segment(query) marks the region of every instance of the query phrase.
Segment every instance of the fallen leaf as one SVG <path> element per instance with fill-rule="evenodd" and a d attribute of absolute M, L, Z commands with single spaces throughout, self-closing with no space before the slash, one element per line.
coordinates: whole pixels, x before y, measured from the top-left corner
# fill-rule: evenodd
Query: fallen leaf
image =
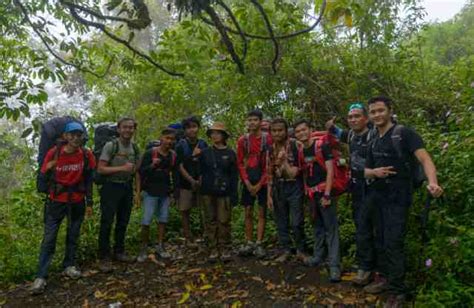
<path fill-rule="evenodd" d="M 352 272 L 350 273 L 344 273 L 341 278 L 342 281 L 352 281 L 357 275 L 357 274 Z"/>
<path fill-rule="evenodd" d="M 237 302 L 233 302 L 231 306 L 231 308 L 239 308 L 243 306 L 241 301 L 235 301 Z"/>
<path fill-rule="evenodd" d="M 264 283 L 263 279 L 259 276 L 254 276 L 250 278 L 253 280 L 259 282 Z"/>
<path fill-rule="evenodd" d="M 176 303 L 180 305 L 185 303 L 190 297 L 190 293 L 189 292 L 185 292 L 185 294 L 184 292 L 181 298 L 181 299 Z"/>
<path fill-rule="evenodd" d="M 195 286 L 191 283 L 187 283 L 189 284 L 185 284 L 185 287 L 188 292 L 190 292 L 194 290 L 195 290 Z"/>
<path fill-rule="evenodd" d="M 202 286 L 198 289 L 203 290 L 208 290 L 212 288 L 213 288 L 213 286 L 209 284 L 207 284 Z"/>
<path fill-rule="evenodd" d="M 296 276 L 296 280 L 300 280 L 307 275 L 305 274 L 307 273 L 303 273 L 303 274 Z"/>
<path fill-rule="evenodd" d="M 310 295 L 306 300 L 306 302 L 313 303 L 315 303 L 316 299 L 316 296 L 314 295 Z"/>
<path fill-rule="evenodd" d="M 200 268 L 195 268 L 193 269 L 188 270 L 185 272 L 189 274 L 191 273 L 195 273 L 200 272 L 203 270 Z"/>
<path fill-rule="evenodd" d="M 82 308 L 89 308 L 89 302 L 87 298 L 83 301 L 85 302 L 82 304 Z"/>
<path fill-rule="evenodd" d="M 276 285 L 268 281 L 266 287 L 266 288 L 268 291 L 273 290 L 276 288 Z"/>
<path fill-rule="evenodd" d="M 150 254 L 148 257 L 148 259 L 152 261 L 154 263 L 160 266 L 165 267 L 165 264 L 162 262 L 158 261 L 155 255 L 156 254 Z"/>
<path fill-rule="evenodd" d="M 87 271 L 82 273 L 82 277 L 90 277 L 97 274 L 100 271 L 94 270 L 89 270 Z"/>
<path fill-rule="evenodd" d="M 200 280 L 204 283 L 206 284 L 207 282 L 207 278 L 205 274 L 203 273 L 202 272 L 199 276 Z"/>

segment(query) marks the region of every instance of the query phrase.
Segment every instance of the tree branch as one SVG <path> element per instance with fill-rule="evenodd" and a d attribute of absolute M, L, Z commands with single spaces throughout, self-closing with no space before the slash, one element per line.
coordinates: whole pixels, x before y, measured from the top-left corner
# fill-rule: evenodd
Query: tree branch
<path fill-rule="evenodd" d="M 327 0 L 323 0 L 323 1 L 318 17 L 313 24 L 309 27 L 292 33 L 281 35 L 275 35 L 275 39 L 279 40 L 292 38 L 297 36 L 314 30 L 321 21 L 325 11 L 327 4 Z M 248 38 L 266 40 L 272 40 L 272 37 L 254 34 L 243 32 L 244 35 Z M 212 21 L 208 19 L 203 16 L 200 16 L 201 20 L 205 23 L 210 25 L 214 27 L 216 26 Z M 224 26 L 225 30 L 231 33 L 236 34 L 240 34 L 237 30 L 227 26 Z"/>
<path fill-rule="evenodd" d="M 273 42 L 274 48 L 274 57 L 272 61 L 272 68 L 274 73 L 276 74 L 277 72 L 277 63 L 279 56 L 279 44 L 276 38 L 275 37 L 273 29 L 267 14 L 266 13 L 264 9 L 258 1 L 259 0 L 250 0 L 252 3 L 257 9 L 262 16 L 265 22 L 267 30 Z"/>
<path fill-rule="evenodd" d="M 29 16 L 25 6 L 18 0 L 14 0 L 14 3 L 19 7 L 22 12 L 25 19 L 32 29 L 38 36 L 50 54 L 60 62 L 65 65 L 73 67 L 80 71 L 90 74 L 98 78 L 103 78 L 107 74 L 111 64 L 112 60 L 109 64 L 108 68 L 101 74 L 97 73 L 72 62 L 67 61 L 56 53 L 48 43 L 41 32 L 38 28 L 32 21 Z"/>
<path fill-rule="evenodd" d="M 155 61 L 148 55 L 131 46 L 129 42 L 117 36 L 111 32 L 107 30 L 105 25 L 103 24 L 88 20 L 80 16 L 74 7 L 69 7 L 69 10 L 74 19 L 75 19 L 80 23 L 89 27 L 92 27 L 97 29 L 113 40 L 123 45 L 135 54 L 146 60 L 154 66 L 168 74 L 173 76 L 177 76 L 181 77 L 185 74 L 175 72 L 168 69 L 163 66 Z M 61 1 L 63 3 L 67 6 L 67 2 Z"/>
<path fill-rule="evenodd" d="M 232 11 L 222 0 L 218 0 L 217 2 L 227 13 L 229 17 L 232 21 L 238 32 L 243 42 L 242 61 L 246 58 L 247 53 L 248 45 L 247 39 L 236 18 Z"/>
<path fill-rule="evenodd" d="M 143 19 L 137 18 L 139 19 L 130 19 L 114 16 L 104 15 L 90 8 L 80 5 L 67 1 L 60 1 L 65 5 L 77 9 L 94 17 L 103 20 L 107 20 L 121 22 L 126 23 L 129 28 L 141 30 L 147 27 L 151 24 L 151 20 L 148 15 L 148 13 L 144 14 L 145 15 Z"/>
<path fill-rule="evenodd" d="M 241 60 L 236 52 L 232 42 L 226 30 L 225 29 L 223 24 L 215 10 L 207 3 L 205 3 L 203 9 L 210 17 L 215 26 L 219 32 L 221 36 L 222 40 L 231 56 L 233 60 L 237 65 L 240 73 L 245 74 L 244 66 Z M 199 0 L 202 1 L 204 0 Z"/>

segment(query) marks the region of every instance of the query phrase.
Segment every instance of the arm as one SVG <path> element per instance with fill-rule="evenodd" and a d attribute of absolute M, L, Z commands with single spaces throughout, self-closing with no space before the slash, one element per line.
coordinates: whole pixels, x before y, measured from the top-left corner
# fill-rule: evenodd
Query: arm
<path fill-rule="evenodd" d="M 240 137 L 237 143 L 237 164 L 241 180 L 245 184 L 248 189 L 251 185 L 248 179 L 248 176 L 244 162 L 245 160 L 244 138 L 245 137 Z"/>
<path fill-rule="evenodd" d="M 230 172 L 230 185 L 231 191 L 230 195 L 231 203 L 232 206 L 236 206 L 238 203 L 238 171 L 236 155 L 234 151 L 231 151 L 233 157 L 234 157 Z"/>
<path fill-rule="evenodd" d="M 425 173 L 428 179 L 428 184 L 427 188 L 434 197 L 438 197 L 442 195 L 443 190 L 438 184 L 437 176 L 436 172 L 436 168 L 428 152 L 423 148 L 415 151 L 414 154 L 422 166 Z"/>

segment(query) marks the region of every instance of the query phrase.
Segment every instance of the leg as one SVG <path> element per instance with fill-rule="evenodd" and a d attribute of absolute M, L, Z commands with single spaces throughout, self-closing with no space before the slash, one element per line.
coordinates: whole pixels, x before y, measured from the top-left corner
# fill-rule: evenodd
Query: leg
<path fill-rule="evenodd" d="M 253 237 L 253 205 L 255 201 L 255 197 L 251 195 L 247 188 L 246 188 L 244 184 L 242 191 L 241 202 L 244 207 L 245 211 L 245 237 L 247 242 L 252 241 Z"/>
<path fill-rule="evenodd" d="M 265 229 L 266 225 L 266 220 L 267 198 L 267 190 L 266 188 L 262 188 L 258 193 L 257 197 L 258 197 L 259 210 L 258 215 L 257 236 L 257 242 L 262 242 L 264 238 Z"/>
<path fill-rule="evenodd" d="M 209 248 L 214 249 L 217 244 L 217 210 L 215 197 L 208 195 L 204 195 L 200 197 L 202 197 L 204 209 L 205 227 L 206 232 L 205 232 L 208 243 Z"/>
<path fill-rule="evenodd" d="M 288 201 L 289 202 L 290 218 L 291 225 L 293 233 L 294 239 L 298 252 L 304 253 L 305 249 L 304 219 L 303 198 L 303 193 L 300 188 L 294 185 L 291 195 Z"/>
<path fill-rule="evenodd" d="M 184 189 L 180 189 L 179 202 L 178 200 L 179 209 L 181 213 L 183 233 L 183 235 L 186 240 L 190 240 L 191 238 L 190 225 L 190 210 L 192 206 L 193 196 L 193 192 L 189 190 Z"/>
<path fill-rule="evenodd" d="M 158 226 L 158 236 L 157 240 L 158 244 L 162 244 L 164 242 L 165 234 L 165 230 L 169 215 L 169 210 L 170 198 L 168 197 L 160 197 L 158 203 L 158 211 L 156 212 L 157 216 Z"/>
<path fill-rule="evenodd" d="M 112 227 L 115 217 L 117 209 L 118 202 L 121 195 L 121 191 L 116 190 L 113 183 L 105 183 L 102 187 L 100 193 L 100 200 L 101 216 L 100 221 L 99 244 L 99 258 L 102 259 L 110 257 L 110 235 Z"/>
<path fill-rule="evenodd" d="M 115 239 L 114 254 L 121 254 L 125 252 L 125 240 L 126 232 L 130 218 L 131 214 L 131 210 L 133 205 L 133 190 L 131 185 L 123 186 L 123 194 L 118 205 L 117 212 L 117 219 L 115 229 Z"/>
<path fill-rule="evenodd" d="M 64 268 L 75 265 L 75 256 L 77 249 L 78 240 L 80 235 L 80 230 L 82 223 L 84 219 L 85 211 L 85 206 L 84 202 L 76 204 L 72 204 L 66 205 L 70 208 L 67 210 L 70 211 L 68 215 L 68 225 L 66 239 L 66 250 L 65 257 L 63 263 Z"/>
<path fill-rule="evenodd" d="M 324 227 L 326 234 L 326 241 L 328 248 L 328 258 L 330 268 L 340 268 L 340 260 L 339 237 L 339 231 L 338 220 L 337 216 L 336 203 L 333 198 L 330 206 L 326 208 L 320 207 L 320 212 L 323 219 Z"/>
<path fill-rule="evenodd" d="M 55 252 L 56 242 L 58 231 L 62 221 L 66 214 L 66 204 L 54 202 L 47 199 L 45 206 L 44 213 L 44 233 L 43 240 L 41 246 L 39 260 L 39 267 L 37 275 L 38 278 L 46 278 L 48 273 L 48 268 L 52 260 L 52 258 Z"/>
<path fill-rule="evenodd" d="M 221 248 L 231 243 L 231 212 L 230 197 L 220 197 L 216 200 L 217 205 L 217 209 L 218 233 L 218 245 Z"/>
<path fill-rule="evenodd" d="M 404 282 L 405 276 L 405 261 L 404 242 L 408 217 L 408 210 L 411 203 L 411 195 L 409 189 L 405 189 L 394 189 L 390 192 L 389 199 L 383 206 L 384 230 L 384 246 L 386 255 L 387 267 L 387 275 L 389 286 L 389 292 L 393 294 L 404 294 L 407 290 Z"/>
<path fill-rule="evenodd" d="M 285 251 L 290 251 L 291 249 L 290 243 L 289 226 L 289 206 L 286 195 L 283 191 L 284 187 L 281 184 L 280 187 L 274 186 L 274 193 L 273 197 L 274 203 L 274 209 L 275 219 L 277 227 L 277 231 L 280 245 L 280 248 Z"/>
<path fill-rule="evenodd" d="M 143 215 L 141 223 L 142 227 L 142 247 L 146 248 L 148 245 L 149 241 L 150 225 L 153 219 L 153 214 L 154 214 L 157 201 L 157 198 L 151 196 L 145 192 L 143 192 Z"/>
<path fill-rule="evenodd" d="M 325 237 L 326 230 L 325 229 L 324 217 L 321 212 L 320 201 L 316 193 L 313 200 L 310 200 L 310 206 L 312 206 L 314 213 L 314 215 L 316 218 L 314 222 L 314 248 L 313 255 L 316 264 L 322 262 L 325 253 L 324 249 Z"/>
<path fill-rule="evenodd" d="M 362 198 L 353 198 L 354 219 L 356 227 L 356 246 L 357 260 L 359 265 L 359 269 L 369 272 L 375 270 L 375 262 L 376 258 L 374 233 L 373 214 L 374 205 L 373 198 Z"/>

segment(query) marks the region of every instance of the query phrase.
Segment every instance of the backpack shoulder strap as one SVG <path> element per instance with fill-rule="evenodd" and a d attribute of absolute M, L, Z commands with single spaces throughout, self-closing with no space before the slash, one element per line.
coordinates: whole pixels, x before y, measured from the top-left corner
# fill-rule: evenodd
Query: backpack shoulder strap
<path fill-rule="evenodd" d="M 139 149 L 137 144 L 133 142 L 132 141 L 132 145 L 134 153 L 135 161 L 138 161 L 139 157 L 140 150 Z"/>
<path fill-rule="evenodd" d="M 353 139 L 355 134 L 353 130 L 354 129 L 350 129 L 348 133 L 348 135 L 347 140 L 349 144 L 351 143 Z"/>
<path fill-rule="evenodd" d="M 243 143 L 244 141 L 244 152 L 245 156 L 248 156 L 250 152 L 250 134 L 248 133 L 247 132 L 244 136 Z"/>
<path fill-rule="evenodd" d="M 176 152 L 173 150 L 171 150 L 171 168 L 174 168 L 176 164 L 177 156 Z"/>
<path fill-rule="evenodd" d="M 112 161 L 119 151 L 119 142 L 118 138 L 115 138 L 111 140 L 112 144 L 112 151 L 109 163 Z"/>
<path fill-rule="evenodd" d="M 403 158 L 404 156 L 402 150 L 401 142 L 402 138 L 402 131 L 404 128 L 404 126 L 403 125 L 395 124 L 395 127 L 392 133 L 391 138 L 393 146 L 395 149 L 399 158 Z"/>
<path fill-rule="evenodd" d="M 264 152 L 266 148 L 267 140 L 267 134 L 266 132 L 262 132 L 261 139 L 260 152 Z"/>

